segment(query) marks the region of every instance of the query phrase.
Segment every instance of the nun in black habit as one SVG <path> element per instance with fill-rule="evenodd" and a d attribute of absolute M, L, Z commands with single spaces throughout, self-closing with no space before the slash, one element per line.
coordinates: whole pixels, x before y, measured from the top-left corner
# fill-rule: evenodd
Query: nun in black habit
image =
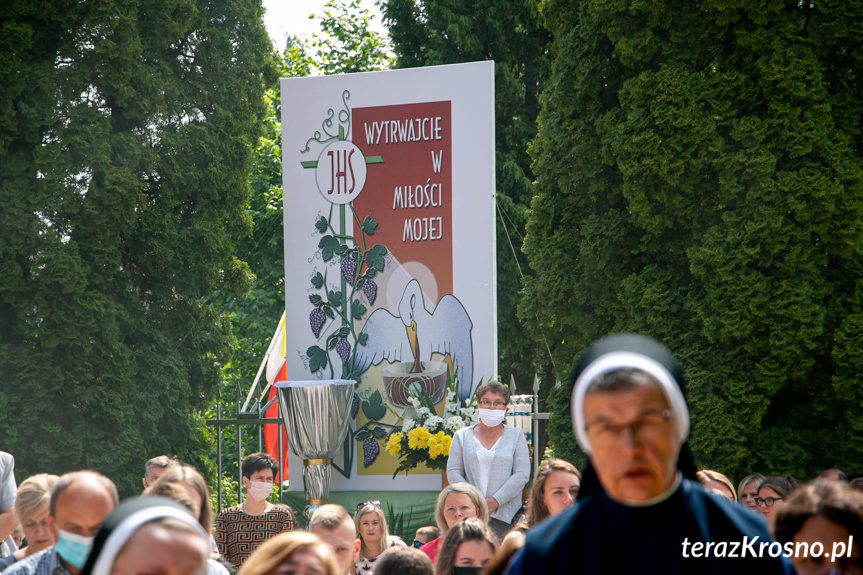
<path fill-rule="evenodd" d="M 574 368 L 571 406 L 575 434 L 581 449 L 590 456 L 576 503 L 527 532 L 526 545 L 514 558 L 506 573 L 512 575 L 535 573 L 622 574 L 792 574 L 789 561 L 769 535 L 764 520 L 752 511 L 707 492 L 693 479 L 696 470 L 685 442 L 689 433 L 689 415 L 682 389 L 683 380 L 679 367 L 668 349 L 653 339 L 641 335 L 625 334 L 606 337 L 589 348 Z"/>

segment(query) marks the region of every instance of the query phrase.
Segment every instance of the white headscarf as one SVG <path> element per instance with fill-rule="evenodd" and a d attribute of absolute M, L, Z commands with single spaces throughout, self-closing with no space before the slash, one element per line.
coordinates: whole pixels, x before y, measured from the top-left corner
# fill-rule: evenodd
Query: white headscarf
<path fill-rule="evenodd" d="M 208 549 L 209 539 L 207 534 L 195 518 L 184 508 L 173 500 L 158 496 L 143 496 L 124 501 L 106 518 L 98 534 L 89 558 L 81 575 L 110 575 L 116 556 L 139 527 L 153 520 L 170 517 L 192 526 L 201 537 Z"/>
<path fill-rule="evenodd" d="M 680 445 L 688 438 L 690 428 L 689 413 L 682 391 L 676 378 L 672 373 L 680 372 L 669 351 L 656 341 L 644 336 L 629 334 L 609 336 L 590 347 L 582 360 L 583 366 L 574 383 L 571 399 L 571 409 L 574 432 L 580 447 L 587 454 L 591 454 L 591 446 L 586 432 L 583 409 L 585 394 L 590 385 L 597 377 L 619 369 L 638 369 L 648 374 L 659 382 L 662 391 L 666 397 L 673 413 L 673 421 Z"/>

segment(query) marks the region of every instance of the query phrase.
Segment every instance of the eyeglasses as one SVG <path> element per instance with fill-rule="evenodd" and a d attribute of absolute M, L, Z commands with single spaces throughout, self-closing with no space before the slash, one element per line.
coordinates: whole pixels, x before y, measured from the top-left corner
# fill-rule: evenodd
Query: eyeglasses
<path fill-rule="evenodd" d="M 602 420 L 592 422 L 585 425 L 585 430 L 591 437 L 591 442 L 600 445 L 609 446 L 617 443 L 622 439 L 626 430 L 630 430 L 633 437 L 637 437 L 642 440 L 652 440 L 664 433 L 668 420 L 674 415 L 670 410 L 646 412 L 636 419 L 628 423 L 622 424 L 615 424 Z"/>
<path fill-rule="evenodd" d="M 772 507 L 776 501 L 785 500 L 781 497 L 768 497 L 764 498 L 756 497 L 754 499 L 756 506 L 761 507 L 761 506 Z"/>
<path fill-rule="evenodd" d="M 412 546 L 416 548 L 420 548 L 423 544 L 422 542 L 416 539 L 415 539 L 412 544 Z"/>
<path fill-rule="evenodd" d="M 506 408 L 507 404 L 505 402 L 499 401 L 492 402 L 485 400 L 479 402 L 479 407 L 486 409 L 502 409 Z"/>
<path fill-rule="evenodd" d="M 368 501 L 357 504 L 356 509 L 358 511 L 368 506 L 376 507 L 376 508 L 380 509 L 381 507 L 380 501 Z"/>

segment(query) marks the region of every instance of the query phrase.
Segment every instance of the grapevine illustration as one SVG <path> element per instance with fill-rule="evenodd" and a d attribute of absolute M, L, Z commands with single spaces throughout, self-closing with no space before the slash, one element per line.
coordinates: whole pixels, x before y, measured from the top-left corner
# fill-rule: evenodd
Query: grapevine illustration
<path fill-rule="evenodd" d="M 361 321 L 376 301 L 378 288 L 375 279 L 384 269 L 388 252 L 386 247 L 379 244 L 367 245 L 368 240 L 375 234 L 379 222 L 367 215 L 361 222 L 351 201 L 330 203 L 329 214 L 319 216 L 314 225 L 321 237 L 318 244 L 318 253 L 325 265 L 323 273 L 317 270 L 311 278 L 309 325 L 317 343 L 308 347 L 305 354 L 309 370 L 320 375 L 329 370 L 329 378 L 334 378 L 337 371 L 341 371 L 341 378 L 359 380 L 362 376 L 355 364 L 356 346 L 367 344 L 368 334 L 355 332 L 355 322 Z M 364 397 L 355 392 L 351 409 L 351 418 L 355 419 L 361 407 L 369 421 L 352 433 L 354 440 L 362 442 L 364 467 L 370 465 L 380 452 L 379 440 L 386 437 L 391 426 L 379 421 L 391 408 L 384 403 L 380 393 L 376 391 Z M 300 152 L 304 154 L 311 151 L 310 143 L 326 145 L 347 140 L 351 124 L 351 113 L 348 103 L 350 92 L 343 91 L 341 110 L 329 109 L 320 131 L 316 131 Z M 360 239 L 346 233 L 346 219 L 352 217 Z M 378 156 L 364 157 L 365 164 L 378 164 L 384 161 Z M 318 160 L 301 161 L 304 168 L 318 168 Z M 368 306 L 360 300 L 363 296 Z M 338 213 L 333 212 L 338 204 Z M 333 359 L 333 350 L 338 359 Z"/>
<path fill-rule="evenodd" d="M 322 261 L 326 263 L 340 257 L 338 287 L 332 287 L 328 277 L 329 268 L 322 273 L 318 270 L 310 280 L 315 292 L 308 297 L 313 307 L 309 315 L 309 324 L 314 337 L 319 339 L 329 322 L 337 322 L 340 326 L 327 335 L 323 347 L 315 343 L 306 350 L 311 373 L 329 369 L 331 379 L 338 370 L 328 352 L 334 349 L 341 360 L 341 378 L 356 379 L 360 374 L 354 373 L 352 358 L 356 345 L 366 344 L 367 334 L 357 334 L 353 323 L 363 319 L 369 308 L 358 298 L 361 292 L 369 305 L 373 305 L 377 295 L 376 275 L 384 270 L 387 248 L 379 243 L 367 248 L 367 237 L 373 236 L 378 225 L 374 219 L 368 216 L 361 222 L 352 205 L 348 204 L 360 231 L 359 244 L 353 236 L 337 232 L 331 224 L 333 208 L 331 203 L 329 216 L 320 216 L 315 223 L 316 230 L 322 234 L 318 247 Z"/>
<path fill-rule="evenodd" d="M 362 374 L 355 372 L 353 357 L 357 345 L 365 345 L 369 334 L 357 334 L 353 322 L 361 320 L 376 300 L 377 286 L 375 279 L 385 266 L 386 247 L 379 244 L 367 246 L 367 239 L 375 234 L 378 223 L 368 215 L 361 223 L 351 203 L 350 211 L 360 231 L 360 242 L 352 236 L 336 232 L 332 225 L 332 204 L 327 218 L 321 215 L 315 223 L 316 230 L 322 235 L 318 247 L 322 261 L 327 263 L 336 258 L 341 258 L 338 269 L 340 289 L 332 287 L 328 277 L 330 266 L 323 272 L 317 271 L 310 280 L 314 291 L 308 298 L 313 307 L 309 315 L 309 326 L 315 338 L 319 339 L 329 322 L 336 322 L 339 327 L 326 336 L 323 347 L 315 343 L 306 350 L 310 371 L 314 373 L 329 369 L 331 379 L 337 371 L 329 352 L 335 350 L 341 362 L 341 377 L 345 379 L 359 379 Z M 386 415 L 387 408 L 379 391 L 375 391 L 365 400 L 355 392 L 351 409 L 351 418 L 355 419 L 361 407 L 369 421 L 354 432 L 354 439 L 362 443 L 363 453 L 363 466 L 368 467 L 380 453 L 379 441 L 387 436 L 392 426 L 378 421 Z M 368 307 L 360 300 L 360 292 L 365 297 Z"/>

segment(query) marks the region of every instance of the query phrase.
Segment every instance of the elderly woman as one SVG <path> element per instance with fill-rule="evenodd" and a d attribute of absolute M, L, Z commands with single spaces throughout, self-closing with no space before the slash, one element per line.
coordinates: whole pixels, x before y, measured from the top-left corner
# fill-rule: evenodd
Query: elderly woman
<path fill-rule="evenodd" d="M 741 542 L 755 540 L 771 542 L 762 520 L 733 503 L 710 495 L 694 482 L 695 469 L 685 443 L 690 429 L 689 411 L 683 394 L 683 378 L 679 367 L 667 348 L 647 337 L 634 335 L 617 335 L 601 340 L 588 349 L 575 368 L 571 405 L 574 431 L 580 447 L 589 456 L 576 503 L 527 532 L 525 547 L 515 556 L 508 572 L 515 575 L 526 573 L 628 573 L 676 575 L 683 573 L 729 573 L 790 574 L 791 565 L 783 557 L 740 555 Z"/>
<path fill-rule="evenodd" d="M 14 505 L 14 510 L 27 542 L 27 546 L 18 550 L 13 554 L 0 559 L 0 572 L 12 564 L 51 546 L 56 542 L 51 526 L 49 515 L 50 490 L 59 478 L 55 475 L 45 474 L 37 474 L 26 479 L 18 488 L 18 492 Z"/>
<path fill-rule="evenodd" d="M 480 422 L 475 425 L 459 429 L 453 437 L 447 464 L 447 478 L 450 483 L 465 482 L 472 484 L 484 495 L 490 514 L 489 526 L 500 540 L 510 528 L 515 517 L 522 506 L 522 491 L 529 478 L 530 469 L 529 450 L 522 430 L 503 424 L 510 396 L 508 388 L 495 380 L 479 386 L 476 393 Z"/>
<path fill-rule="evenodd" d="M 855 491 L 843 482 L 830 482 L 816 481 L 794 491 L 781 509 L 777 509 L 773 517 L 773 528 L 777 540 L 785 546 L 790 544 L 795 551 L 791 555 L 791 560 L 799 575 L 818 575 L 828 573 L 863 574 L 860 542 L 863 538 L 863 494 Z"/>
<path fill-rule="evenodd" d="M 448 485 L 442 490 L 437 499 L 435 511 L 435 516 L 441 535 L 437 538 L 420 547 L 421 551 L 428 555 L 431 561 L 435 562 L 440 547 L 447 532 L 462 519 L 471 518 L 477 518 L 487 524 L 489 516 L 488 508 L 482 494 L 473 486 L 467 483 L 461 482 Z"/>

